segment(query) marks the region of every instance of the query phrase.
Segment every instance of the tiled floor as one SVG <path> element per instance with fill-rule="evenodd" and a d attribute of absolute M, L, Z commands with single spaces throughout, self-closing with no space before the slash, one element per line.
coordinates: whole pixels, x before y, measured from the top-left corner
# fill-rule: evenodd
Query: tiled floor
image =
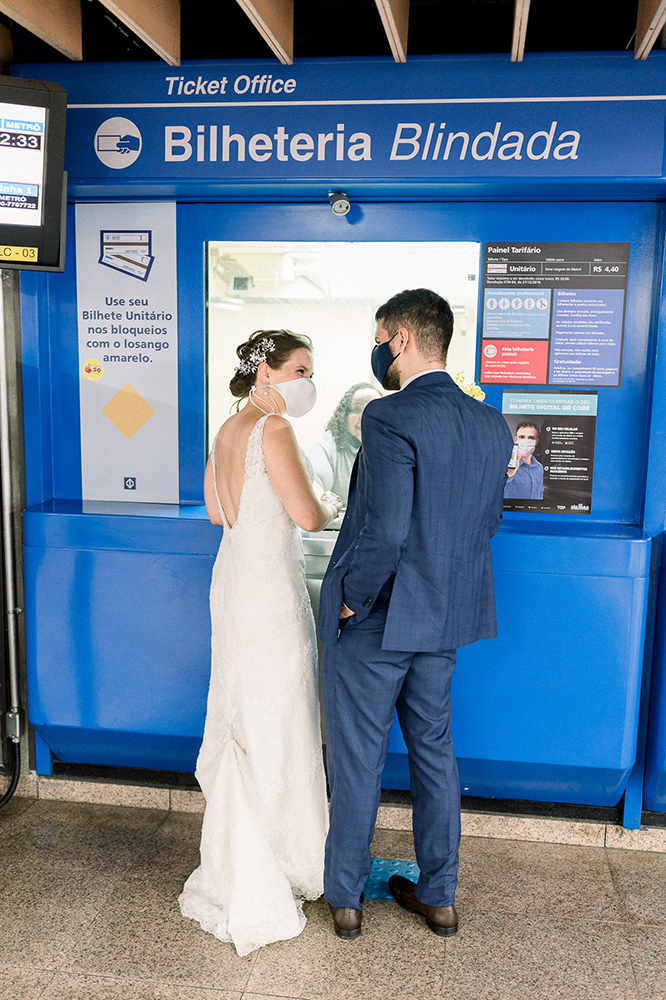
<path fill-rule="evenodd" d="M 0 1000 L 260 1000 L 271 997 L 286 1000 L 462 1000 L 666 1000 L 666 854 L 467 837 L 462 841 L 459 897 L 460 931 L 456 938 L 439 939 L 417 918 L 390 902 L 376 901 L 365 904 L 363 936 L 348 943 L 335 938 L 324 902 L 307 905 L 308 923 L 300 938 L 265 948 L 244 958 L 179 915 L 176 899 L 184 880 L 197 863 L 201 815 L 145 809 L 16 798 L 0 814 Z M 413 859 L 413 840 L 408 832 L 378 830 L 372 852 L 383 857 Z"/>

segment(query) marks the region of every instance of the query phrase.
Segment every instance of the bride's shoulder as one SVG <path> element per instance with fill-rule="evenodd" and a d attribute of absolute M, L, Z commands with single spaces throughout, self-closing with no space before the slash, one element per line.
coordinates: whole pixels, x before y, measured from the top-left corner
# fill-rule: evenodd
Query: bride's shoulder
<path fill-rule="evenodd" d="M 289 451 L 294 451 L 297 447 L 296 439 L 292 425 L 284 416 L 272 414 L 264 421 L 263 434 L 263 448 L 265 453 L 285 454 Z"/>
<path fill-rule="evenodd" d="M 285 431 L 286 431 L 293 437 L 293 429 L 291 423 L 284 417 L 278 414 L 269 414 L 264 424 L 264 437 L 269 439 L 276 436 Z"/>

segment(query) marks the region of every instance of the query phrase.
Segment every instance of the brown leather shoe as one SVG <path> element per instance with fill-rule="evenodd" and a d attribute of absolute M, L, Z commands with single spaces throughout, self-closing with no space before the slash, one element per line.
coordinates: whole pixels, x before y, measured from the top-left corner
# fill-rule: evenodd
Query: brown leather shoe
<path fill-rule="evenodd" d="M 335 908 L 329 902 L 329 907 L 333 917 L 335 932 L 338 937 L 345 939 L 353 939 L 359 937 L 362 931 L 362 910 L 353 908 Z"/>
<path fill-rule="evenodd" d="M 402 876 L 394 875 L 389 878 L 389 888 L 396 902 L 404 909 L 424 915 L 429 928 L 436 934 L 443 936 L 450 936 L 456 934 L 458 929 L 458 918 L 455 906 L 437 907 L 422 903 L 418 899 L 415 894 L 415 884 Z"/>

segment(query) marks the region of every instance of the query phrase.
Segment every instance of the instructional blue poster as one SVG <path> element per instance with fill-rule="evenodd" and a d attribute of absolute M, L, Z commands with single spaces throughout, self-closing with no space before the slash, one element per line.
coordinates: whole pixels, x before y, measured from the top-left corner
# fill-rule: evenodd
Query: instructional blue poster
<path fill-rule="evenodd" d="M 629 243 L 525 243 L 498 241 L 484 245 L 481 369 L 481 383 L 616 387 L 620 385 L 623 335 L 629 260 Z"/>
<path fill-rule="evenodd" d="M 598 398 L 596 392 L 569 392 L 558 390 L 537 392 L 503 390 L 502 411 L 514 440 L 514 448 L 509 464 L 504 492 L 504 510 L 533 513 L 590 514 L 592 505 L 593 472 Z"/>
<path fill-rule="evenodd" d="M 531 290 L 526 291 L 509 288 L 492 289 L 484 296 L 484 332 L 487 337 L 502 337 L 520 339 L 549 339 L 550 318 L 551 290 L 547 289 L 536 294 Z"/>
<path fill-rule="evenodd" d="M 554 292 L 549 376 L 549 383 L 554 384 L 616 386 L 619 382 L 625 293 L 623 289 L 611 288 L 590 289 L 559 289 Z"/>

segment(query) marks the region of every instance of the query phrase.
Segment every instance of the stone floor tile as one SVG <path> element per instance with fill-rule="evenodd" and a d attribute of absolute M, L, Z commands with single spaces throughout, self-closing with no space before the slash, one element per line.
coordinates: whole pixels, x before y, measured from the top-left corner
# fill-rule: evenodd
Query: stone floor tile
<path fill-rule="evenodd" d="M 137 870 L 119 881 L 104 908 L 77 946 L 71 951 L 61 970 L 73 973 L 152 981 L 169 985 L 198 987 L 235 992 L 243 991 L 257 955 L 240 958 L 231 944 L 223 943 L 203 931 L 196 922 L 182 917 L 176 900 L 182 888 L 182 879 Z"/>
<path fill-rule="evenodd" d="M 509 816 L 503 814 L 462 812 L 462 831 L 464 836 L 469 836 L 573 845 L 604 847 L 606 828 L 604 823 L 555 819 L 547 817 Z"/>
<path fill-rule="evenodd" d="M 627 829 L 609 824 L 606 828 L 605 844 L 606 848 L 666 853 L 666 828 L 650 827 L 642 827 L 638 829 Z"/>
<path fill-rule="evenodd" d="M 617 890 L 621 900 L 625 919 L 639 923 L 666 925 L 666 854 L 648 852 L 607 849 L 607 855 Z"/>
<path fill-rule="evenodd" d="M 411 832 L 387 829 L 376 829 L 370 848 L 372 857 L 381 857 L 393 860 L 401 860 L 414 861 L 415 857 L 413 837 Z"/>
<path fill-rule="evenodd" d="M 199 813 L 203 813 L 205 809 L 205 799 L 203 795 L 199 790 L 193 789 L 171 789 L 170 794 L 170 808 L 175 811 Z"/>
<path fill-rule="evenodd" d="M 13 832 L 15 820 L 32 807 L 37 800 L 33 798 L 15 796 L 0 810 L 0 839 Z M 5 782 L 0 790 L 0 795 L 4 793 L 4 786 Z"/>
<path fill-rule="evenodd" d="M 145 842 L 137 852 L 132 866 L 133 870 L 178 877 L 184 882 L 200 863 L 199 848 L 201 834 L 202 816 L 194 813 L 180 812 L 173 812 L 168 814 L 157 830 Z"/>
<path fill-rule="evenodd" d="M 54 972 L 36 969 L 23 968 L 0 962 L 0 1000 L 40 1000 L 47 985 L 54 976 Z"/>
<path fill-rule="evenodd" d="M 360 938 L 348 942 L 335 936 L 328 906 L 322 899 L 306 906 L 308 922 L 302 934 L 292 941 L 282 942 L 260 950 L 246 989 L 249 994 L 318 1000 L 427 1000 L 441 997 L 446 947 L 445 939 L 432 934 L 421 920 L 407 913 L 391 902 L 369 901 L 364 906 L 363 932 Z"/>
<path fill-rule="evenodd" d="M 377 816 L 376 827 L 383 829 L 390 829 L 408 831 L 412 831 L 412 811 L 411 807 L 394 804 L 384 804 L 379 806 Z"/>
<path fill-rule="evenodd" d="M 637 991 L 628 945 L 620 925 L 595 923 L 588 925 L 549 918 L 529 918 L 476 913 L 461 921 L 459 933 L 447 943 L 443 996 L 448 1000 L 602 1000 L 637 1000 Z"/>
<path fill-rule="evenodd" d="M 666 927 L 633 926 L 626 931 L 633 965 L 638 985 L 638 994 L 641 1000 L 666 1000 Z"/>
<path fill-rule="evenodd" d="M 2 841 L 2 856 L 6 859 L 35 860 L 46 855 L 51 862 L 59 861 L 73 867 L 90 868 L 94 871 L 123 872 L 134 860 L 139 849 L 155 831 L 169 814 L 151 809 L 138 809 L 101 805 L 37 800 L 31 809 L 24 813 L 15 821 L 12 834 Z"/>
<path fill-rule="evenodd" d="M 164 788 L 100 781 L 87 781 L 79 779 L 68 780 L 61 778 L 39 778 L 39 800 L 51 800 L 154 809 L 165 811 L 170 809 L 170 800 L 169 789 Z"/>
<path fill-rule="evenodd" d="M 468 913 L 483 911 L 531 915 L 555 915 L 583 921 L 612 921 L 621 919 L 621 904 L 615 888 L 604 850 L 600 848 L 495 840 L 480 838 L 463 838 L 460 850 L 459 880 L 456 903 Z"/>
<path fill-rule="evenodd" d="M 114 883 L 108 875 L 52 863 L 45 857 L 38 862 L 16 862 L 0 894 L 0 919 L 2 926 L 0 937 L 0 962 L 37 969 L 57 969 L 63 962 L 67 953 L 84 933 L 112 892 Z"/>
<path fill-rule="evenodd" d="M 241 1000 L 241 993 L 159 983 L 97 976 L 62 974 L 56 974 L 39 1000 Z"/>

